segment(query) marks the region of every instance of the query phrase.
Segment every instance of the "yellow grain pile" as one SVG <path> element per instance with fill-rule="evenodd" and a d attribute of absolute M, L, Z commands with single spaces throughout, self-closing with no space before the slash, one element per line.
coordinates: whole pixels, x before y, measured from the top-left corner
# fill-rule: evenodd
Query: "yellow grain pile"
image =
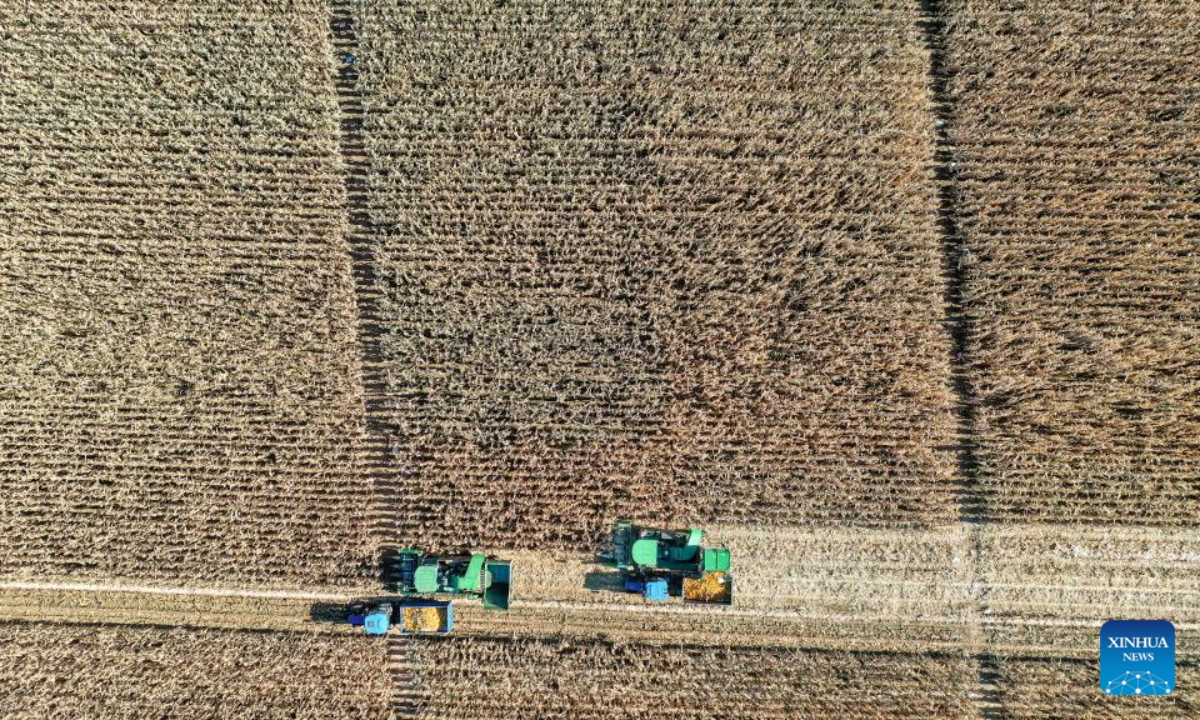
<path fill-rule="evenodd" d="M 384 662 L 384 647 L 358 637 L 287 633 L 111 628 L 17 624 L 0 626 L 0 717 L 46 720 L 174 718 L 180 720 L 326 720 L 378 720 L 387 717 L 391 678 L 379 671 Z"/>
<path fill-rule="evenodd" d="M 225 582 L 338 582 L 372 576 L 366 477 L 361 468 L 361 385 L 351 277 L 344 237 L 345 214 L 327 5 L 316 0 L 189 0 L 167 3 L 133 0 L 102 3 L 0 1 L 0 399 L 0 574 L 210 579 Z"/>
<path fill-rule="evenodd" d="M 978 674 L 974 663 L 960 656 L 731 650 L 714 647 L 684 649 L 667 647 L 574 642 L 452 638 L 444 641 L 423 643 L 409 650 L 414 672 L 425 678 L 427 691 L 419 703 L 424 717 L 463 720 L 610 720 L 639 717 L 763 720 L 803 718 L 832 718 L 840 720 L 895 718 L 962 718 L 976 715 L 968 694 Z"/>
<path fill-rule="evenodd" d="M 1200 154 L 1196 151 L 1200 130 L 1200 3 L 1170 0 L 1124 3 L 1069 0 L 1062 2 L 1013 3 L 1006 0 L 956 0 L 947 4 L 949 56 L 960 226 L 966 249 L 966 299 L 973 329 L 968 355 L 976 376 L 981 482 L 993 516 L 1025 520 L 1194 524 L 1200 513 L 1200 324 Z"/>
<path fill-rule="evenodd" d="M 722 572 L 711 572 L 703 574 L 701 578 L 685 578 L 683 582 L 683 598 L 688 601 L 713 603 L 714 602 L 727 602 L 731 596 L 732 586 L 726 574 Z"/>
<path fill-rule="evenodd" d="M 951 485 L 953 421 L 944 331 L 927 57 L 914 2 L 747 3 L 733 0 L 440 3 L 435 6 L 367 0 L 359 11 L 370 214 L 375 227 L 394 464 L 407 479 L 401 535 L 428 543 L 590 547 L 620 512 L 660 521 L 744 521 L 922 525 L 958 517 Z"/>
<path fill-rule="evenodd" d="M 414 632 L 437 632 L 442 626 L 445 611 L 435 607 L 411 607 L 403 609 L 403 627 L 407 630 Z"/>

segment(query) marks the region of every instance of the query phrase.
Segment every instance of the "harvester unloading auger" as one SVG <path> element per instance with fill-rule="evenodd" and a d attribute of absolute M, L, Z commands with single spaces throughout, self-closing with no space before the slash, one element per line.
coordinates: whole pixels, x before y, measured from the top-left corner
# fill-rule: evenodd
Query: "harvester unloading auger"
<path fill-rule="evenodd" d="M 400 552 L 397 561 L 397 597 L 356 601 L 347 607 L 346 618 L 352 625 L 363 626 L 367 635 L 386 635 L 392 625 L 396 625 L 401 634 L 448 634 L 454 627 L 453 600 L 440 600 L 433 596 L 442 595 L 480 597 L 485 609 L 508 610 L 511 581 L 511 563 L 478 553 L 459 555 L 431 555 L 415 549 L 407 549 Z"/>
<path fill-rule="evenodd" d="M 667 530 L 639 526 L 624 518 L 615 522 L 611 544 L 611 553 L 604 558 L 620 569 L 626 591 L 640 593 L 649 600 L 666 601 L 669 596 L 682 596 L 684 603 L 709 603 L 732 604 L 733 582 L 730 572 L 730 551 L 723 546 L 704 547 L 705 532 L 701 529 Z"/>

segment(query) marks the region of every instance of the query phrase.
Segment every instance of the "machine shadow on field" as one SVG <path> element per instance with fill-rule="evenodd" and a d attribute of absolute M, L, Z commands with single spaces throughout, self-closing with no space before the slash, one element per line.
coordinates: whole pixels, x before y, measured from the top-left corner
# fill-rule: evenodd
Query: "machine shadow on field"
<path fill-rule="evenodd" d="M 588 571 L 585 576 L 584 585 L 585 589 L 594 592 L 614 592 L 625 593 L 624 581 L 619 571 L 612 568 L 603 568 Z"/>
<path fill-rule="evenodd" d="M 346 605 L 337 603 L 323 603 L 315 603 L 310 606 L 310 619 L 315 622 L 321 623 L 340 624 L 346 622 Z"/>

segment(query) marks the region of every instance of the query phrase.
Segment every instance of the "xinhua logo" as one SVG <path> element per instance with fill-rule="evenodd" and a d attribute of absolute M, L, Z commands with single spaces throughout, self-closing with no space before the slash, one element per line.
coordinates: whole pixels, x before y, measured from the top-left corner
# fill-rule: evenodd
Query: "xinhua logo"
<path fill-rule="evenodd" d="M 1167 695 L 1175 689 L 1175 628 L 1169 621 L 1141 621 L 1111 620 L 1101 627 L 1100 684 L 1103 691 L 1111 695 Z"/>

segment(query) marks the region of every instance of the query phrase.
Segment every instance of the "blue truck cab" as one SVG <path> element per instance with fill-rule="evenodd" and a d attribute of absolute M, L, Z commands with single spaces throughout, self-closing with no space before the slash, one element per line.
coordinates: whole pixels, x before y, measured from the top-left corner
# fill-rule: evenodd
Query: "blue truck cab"
<path fill-rule="evenodd" d="M 625 582 L 625 592 L 638 593 L 648 600 L 656 602 L 666 602 L 669 595 L 668 581 L 664 578 L 654 578 L 656 579 L 645 580 L 627 579 Z"/>
<path fill-rule="evenodd" d="M 363 625 L 366 635 L 371 636 L 383 636 L 387 634 L 391 624 L 391 610 L 390 606 L 385 606 L 386 608 L 377 608 L 366 615 L 363 621 Z"/>

